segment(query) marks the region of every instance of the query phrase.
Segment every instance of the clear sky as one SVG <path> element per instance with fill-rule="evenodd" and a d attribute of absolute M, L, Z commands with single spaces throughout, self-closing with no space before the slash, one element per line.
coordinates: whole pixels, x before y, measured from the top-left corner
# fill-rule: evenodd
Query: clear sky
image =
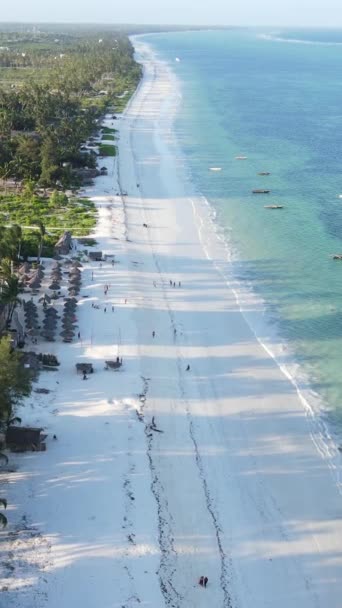
<path fill-rule="evenodd" d="M 342 26 L 342 0 L 147 0 L 101 0 L 97 2 L 93 0 L 17 0 L 10 2 L 6 0 L 0 0 L 0 21 L 33 22 L 125 23 L 140 23 L 212 25 L 265 25 Z"/>

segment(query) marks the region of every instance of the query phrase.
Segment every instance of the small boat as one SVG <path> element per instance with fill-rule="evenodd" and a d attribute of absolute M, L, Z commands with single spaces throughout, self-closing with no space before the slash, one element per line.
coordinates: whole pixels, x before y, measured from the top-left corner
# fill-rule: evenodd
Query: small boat
<path fill-rule="evenodd" d="M 269 176 L 270 174 L 270 172 L 259 172 L 258 175 L 263 176 Z"/>
<path fill-rule="evenodd" d="M 342 260 L 342 254 L 334 254 L 330 257 L 332 257 L 332 259 L 338 260 Z"/>
<path fill-rule="evenodd" d="M 266 189 L 253 189 L 252 192 L 254 194 L 269 194 L 270 192 L 270 190 Z"/>
<path fill-rule="evenodd" d="M 263 207 L 266 209 L 283 209 L 283 206 L 281 205 L 271 204 L 273 205 L 267 205 Z"/>
<path fill-rule="evenodd" d="M 218 172 L 216 171 L 221 171 L 221 167 L 210 167 L 210 171 L 214 171 Z"/>
<path fill-rule="evenodd" d="M 249 157 L 241 155 L 240 156 L 236 156 L 235 159 L 238 160 L 245 160 Z"/>

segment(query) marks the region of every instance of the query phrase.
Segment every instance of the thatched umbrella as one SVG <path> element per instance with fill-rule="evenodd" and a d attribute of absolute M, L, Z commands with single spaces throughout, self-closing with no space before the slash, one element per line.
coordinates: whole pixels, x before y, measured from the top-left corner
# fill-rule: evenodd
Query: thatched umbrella
<path fill-rule="evenodd" d="M 77 318 L 74 313 L 75 312 L 71 312 L 70 314 L 64 316 L 62 320 L 62 323 L 63 325 L 68 324 L 72 324 L 77 322 Z"/>
<path fill-rule="evenodd" d="M 76 306 L 66 306 L 64 309 L 63 313 L 64 317 L 68 315 L 74 315 L 76 311 Z"/>
<path fill-rule="evenodd" d="M 50 276 L 52 280 L 53 279 L 61 280 L 62 276 L 62 273 L 60 271 L 56 270 L 55 270 L 53 271 L 52 272 Z"/>
<path fill-rule="evenodd" d="M 24 309 L 24 313 L 25 317 L 38 317 L 38 312 L 36 308 L 30 308 L 32 307 Z"/>
<path fill-rule="evenodd" d="M 32 271 L 32 276 L 36 276 L 40 278 L 41 280 L 44 276 L 44 273 L 41 267 L 40 266 L 38 267 Z"/>
<path fill-rule="evenodd" d="M 38 289 L 41 285 L 41 280 L 38 276 L 34 276 L 29 280 L 28 285 L 31 289 Z"/>
<path fill-rule="evenodd" d="M 52 331 L 56 330 L 57 326 L 57 321 L 52 319 L 48 319 L 43 322 L 44 329 L 47 329 Z"/>
<path fill-rule="evenodd" d="M 75 267 L 79 268 L 84 266 L 82 264 L 81 262 L 77 260 L 73 260 L 72 262 L 72 266 Z"/>
<path fill-rule="evenodd" d="M 73 337 L 75 336 L 75 332 L 74 330 L 70 328 L 71 329 L 65 329 L 60 332 L 60 335 L 64 337 Z"/>
<path fill-rule="evenodd" d="M 79 267 L 73 265 L 70 270 L 69 272 L 70 276 L 72 274 L 81 274 L 81 271 Z"/>
<path fill-rule="evenodd" d="M 47 315 L 49 316 L 45 316 L 43 322 L 46 323 L 52 323 L 57 324 L 58 320 L 58 319 L 57 315 Z"/>
<path fill-rule="evenodd" d="M 50 314 L 57 315 L 58 315 L 58 312 L 56 308 L 52 306 L 49 306 L 49 307 L 45 309 L 45 314 L 48 315 L 52 315 Z"/>
<path fill-rule="evenodd" d="M 81 279 L 77 277 L 72 277 L 69 281 L 69 286 L 81 287 Z"/>
<path fill-rule="evenodd" d="M 53 291 L 58 291 L 60 288 L 60 284 L 56 281 L 55 281 L 49 285 L 49 289 Z"/>

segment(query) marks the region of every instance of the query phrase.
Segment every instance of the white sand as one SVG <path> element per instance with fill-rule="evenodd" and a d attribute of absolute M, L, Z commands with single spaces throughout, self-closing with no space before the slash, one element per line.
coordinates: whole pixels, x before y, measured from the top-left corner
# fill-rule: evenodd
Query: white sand
<path fill-rule="evenodd" d="M 174 77 L 138 42 L 145 64 L 145 78 L 123 118 L 112 123 L 120 128 L 119 180 L 128 197 L 115 197 L 118 187 L 113 176 L 114 159 L 106 159 L 109 177 L 100 177 L 91 192 L 99 204 L 100 216 L 96 235 L 102 250 L 117 257 L 114 269 L 110 262 L 84 265 L 82 295 L 78 311 L 81 340 L 71 345 L 42 343 L 45 350 L 57 353 L 63 363 L 58 374 L 43 373 L 38 384 L 54 389 L 50 395 L 34 396 L 22 411 L 23 421 L 46 426 L 50 436 L 46 453 L 10 456 L 10 464 L 18 470 L 10 475 L 2 493 L 8 497 L 9 535 L 2 533 L 2 586 L 9 588 L 0 595 L 1 606 L 65 608 L 169 607 L 282 608 L 339 608 L 341 604 L 341 500 L 332 470 L 332 455 L 324 451 L 295 389 L 254 336 L 238 308 L 233 292 L 222 279 L 223 250 L 213 231 L 207 205 L 193 196 L 172 138 L 171 126 L 178 95 Z M 93 361 L 96 370 L 86 383 L 74 374 L 76 361 Z M 118 340 L 124 363 L 122 372 L 104 371 L 104 360 L 116 357 Z M 210 577 L 206 591 L 196 584 L 201 573 Z M 102 290 L 105 284 L 111 285 L 107 297 Z M 101 310 L 91 308 L 91 302 L 100 304 Z M 152 421 L 161 432 L 150 429 Z"/>

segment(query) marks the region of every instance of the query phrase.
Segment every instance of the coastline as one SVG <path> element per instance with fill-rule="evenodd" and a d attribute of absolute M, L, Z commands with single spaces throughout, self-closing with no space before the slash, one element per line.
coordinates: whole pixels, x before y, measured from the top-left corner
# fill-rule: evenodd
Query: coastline
<path fill-rule="evenodd" d="M 340 593 L 342 523 L 339 517 L 340 497 L 329 473 L 329 455 L 320 456 L 310 436 L 310 425 L 293 386 L 258 342 L 241 313 L 232 289 L 223 282 L 220 263 L 226 267 L 227 261 L 221 257 L 223 243 L 217 241 L 208 206 L 183 180 L 182 161 L 176 156 L 171 121 L 178 101 L 171 72 L 144 47 L 145 76 L 120 121 L 119 159 L 106 159 L 109 176 L 98 178 L 95 187 L 86 191 L 99 206 L 99 220 L 95 236 L 104 253 L 115 256 L 116 263 L 88 263 L 82 269 L 83 287 L 78 312 L 81 342 L 53 347 L 63 360 L 51 395 L 46 401 L 31 398 L 30 421 L 48 427 L 50 436 L 56 431 L 58 442 L 49 441 L 46 454 L 11 455 L 18 468 L 8 487 L 9 504 L 14 505 L 11 515 L 18 523 L 25 514 L 25 524 L 38 532 L 16 546 L 16 588 L 6 594 L 7 605 L 21 608 L 81 605 L 85 608 L 119 605 L 130 608 L 143 602 L 155 608 L 165 605 L 201 608 L 210 599 L 216 606 L 254 608 L 277 605 L 283 608 L 298 600 L 302 608 L 339 607 Z M 74 374 L 74 362 L 91 359 L 95 365 L 95 375 L 83 384 Z M 125 363 L 122 372 L 112 374 L 103 369 L 103 361 L 119 351 Z M 206 592 L 196 584 L 201 573 L 209 576 L 209 588 Z M 125 195 L 117 195 L 116 169 Z M 45 374 L 39 384 L 52 387 L 52 379 Z M 101 309 L 94 311 L 90 302 L 97 302 Z M 105 297 L 104 286 L 110 284 L 109 294 Z"/>

